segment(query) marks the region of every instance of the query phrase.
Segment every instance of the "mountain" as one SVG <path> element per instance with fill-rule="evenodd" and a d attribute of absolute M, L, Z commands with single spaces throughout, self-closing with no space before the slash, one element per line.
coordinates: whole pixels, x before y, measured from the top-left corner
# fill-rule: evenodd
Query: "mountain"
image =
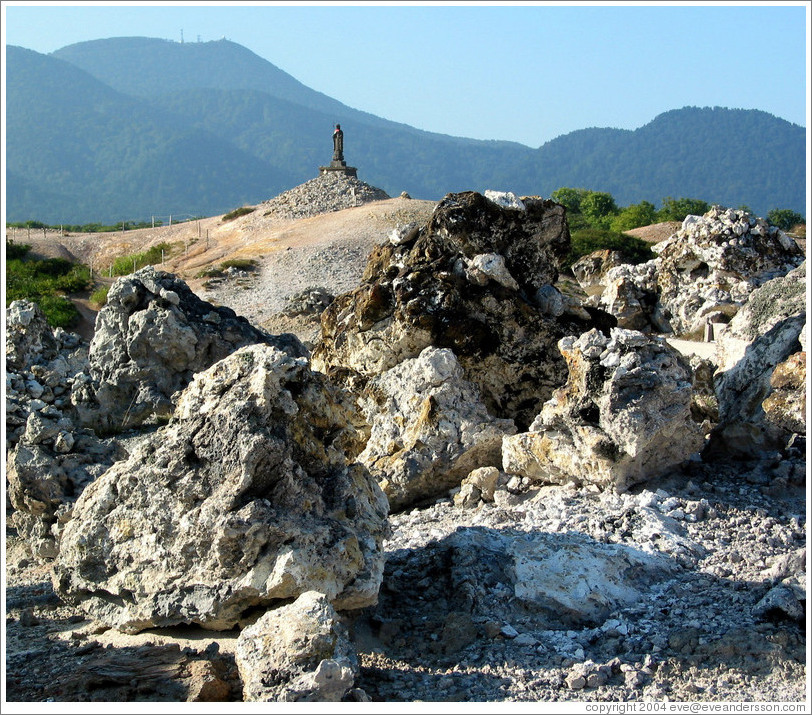
<path fill-rule="evenodd" d="M 243 204 L 260 202 L 317 175 L 317 167 L 331 161 L 333 124 L 343 124 L 347 162 L 359 168 L 359 177 L 395 196 L 404 190 L 416 198 L 438 199 L 450 191 L 498 189 L 545 196 L 563 185 L 611 192 L 620 206 L 647 200 L 658 205 L 665 196 L 698 198 L 731 206 L 746 204 L 763 216 L 771 207 L 805 211 L 805 129 L 761 111 L 712 108 L 686 108 L 664 113 L 637 130 L 585 129 L 561 136 L 535 150 L 514 142 L 475 140 L 427 132 L 354 109 L 307 87 L 267 61 L 234 42 L 181 43 L 147 38 L 114 38 L 70 45 L 47 56 L 17 47 L 7 47 L 7 220 L 38 219 L 49 223 L 112 222 L 169 214 L 216 215 Z"/>
<path fill-rule="evenodd" d="M 50 223 L 76 223 L 100 220 L 112 222 L 153 215 L 182 214 L 203 215 L 225 211 L 255 195 L 259 185 L 272 192 L 285 189 L 292 178 L 220 138 L 136 98 L 119 93 L 69 63 L 17 47 L 7 47 L 7 143 L 6 152 L 7 220 L 14 221 L 34 218 Z"/>

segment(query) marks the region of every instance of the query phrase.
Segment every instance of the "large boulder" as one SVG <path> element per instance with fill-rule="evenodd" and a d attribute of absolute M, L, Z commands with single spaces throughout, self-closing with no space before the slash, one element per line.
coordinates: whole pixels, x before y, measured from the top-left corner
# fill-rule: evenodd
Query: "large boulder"
<path fill-rule="evenodd" d="M 428 346 L 451 349 L 459 361 L 465 378 L 477 387 L 488 410 L 496 417 L 512 419 L 526 428 L 550 393 L 566 379 L 565 363 L 554 346 L 562 336 L 595 327 L 588 313 L 573 309 L 554 287 L 560 262 L 570 247 L 564 207 L 551 201 L 530 197 L 508 201 L 471 192 L 447 195 L 438 205 L 428 224 L 419 230 L 400 233 L 372 252 L 360 287 L 339 297 L 322 313 L 322 337 L 313 354 L 314 367 L 342 378 L 353 388 L 409 359 L 415 358 Z"/>
<path fill-rule="evenodd" d="M 353 685 L 359 669 L 356 655 L 346 629 L 327 598 L 318 592 L 309 591 L 302 594 L 292 603 L 267 612 L 255 623 L 242 630 L 237 641 L 235 658 L 243 683 L 243 700 L 269 702 L 339 702 Z"/>
<path fill-rule="evenodd" d="M 57 554 L 60 531 L 71 517 L 73 504 L 85 487 L 118 460 L 126 456 L 126 452 L 113 440 L 97 438 L 90 430 L 75 427 L 68 419 L 43 410 L 29 414 L 24 435 L 7 455 L 8 494 L 13 510 L 10 521 L 24 540 L 32 557 L 40 561 L 52 560 Z"/>
<path fill-rule="evenodd" d="M 58 328 L 52 330 L 38 305 L 28 301 L 15 301 L 6 309 L 6 389 L 5 394 L 7 499 L 12 509 L 9 520 L 24 540 L 32 557 L 37 560 L 50 560 L 56 555 L 59 529 L 70 516 L 71 505 L 86 486 L 126 453 L 111 440 L 97 438 L 91 431 L 76 424 L 70 402 L 70 389 L 75 379 L 87 366 L 87 344 L 77 335 Z"/>
<path fill-rule="evenodd" d="M 360 403 L 371 425 L 370 438 L 358 459 L 367 466 L 386 494 L 393 510 L 398 510 L 420 501 L 445 495 L 476 467 L 500 465 L 502 436 L 516 432 L 513 421 L 493 418 L 487 411 L 475 387 L 463 378 L 463 371 L 451 350 L 428 347 L 416 358 L 407 360 L 370 380 L 362 394 Z"/>
<path fill-rule="evenodd" d="M 357 609 L 375 603 L 383 569 L 382 539 L 386 535 L 388 506 L 384 495 L 363 466 L 346 461 L 360 451 L 365 437 L 354 426 L 362 423 L 348 397 L 300 359 L 265 344 L 244 347 L 196 376 L 180 396 L 171 422 L 140 443 L 127 460 L 119 462 L 83 491 L 63 532 L 53 577 L 56 592 L 97 620 L 130 633 L 150 627 L 192 622 L 210 629 L 230 629 L 255 607 L 267 607 L 311 590 L 322 592 L 337 609 Z"/>
<path fill-rule="evenodd" d="M 595 329 L 578 337 L 568 336 L 558 343 L 569 367 L 569 379 L 544 406 L 528 432 L 504 438 L 503 467 L 505 472 L 548 483 L 593 483 L 601 487 L 622 491 L 634 484 L 659 475 L 681 463 L 703 447 L 703 434 L 691 417 L 692 371 L 686 359 L 662 339 L 646 337 L 643 333 L 614 328 L 609 339 Z"/>
<path fill-rule="evenodd" d="M 793 239 L 775 227 L 743 210 L 714 207 L 703 216 L 690 216 L 685 219 L 682 229 L 652 248 L 658 255 L 657 262 L 659 302 L 668 313 L 673 330 L 679 334 L 698 333 L 710 318 L 723 323 L 735 314 L 757 287 L 774 278 L 787 274 L 804 260 L 804 254 Z"/>
<path fill-rule="evenodd" d="M 306 348 L 292 335 L 272 336 L 258 329 L 226 307 L 216 307 L 198 298 L 185 283 L 172 275 L 149 266 L 115 281 L 108 294 L 107 302 L 97 316 L 95 332 L 89 351 L 89 370 L 84 380 L 74 386 L 72 399 L 83 423 L 99 431 L 114 432 L 148 423 L 167 419 L 173 412 L 173 394 L 183 389 L 195 375 L 245 345 L 261 343 L 275 346 L 296 357 L 307 356 Z"/>
<path fill-rule="evenodd" d="M 703 216 L 689 216 L 683 221 L 682 228 L 665 240 L 651 247 L 658 257 L 643 264 L 617 266 L 606 271 L 598 305 L 616 317 L 621 328 L 692 336 L 700 336 L 708 323 L 728 323 L 757 287 L 796 268 L 804 259 L 804 253 L 790 237 L 775 227 L 743 210 L 727 209 L 715 206 Z"/>
<path fill-rule="evenodd" d="M 717 343 L 717 371 L 714 382 L 719 405 L 719 423 L 708 446 L 708 454 L 724 452 L 748 459 L 761 451 L 783 446 L 789 433 L 781 425 L 765 420 L 764 402 L 772 392 L 771 380 L 776 367 L 801 350 L 800 342 L 806 323 L 806 263 L 785 276 L 768 282 L 753 292 L 744 306 L 726 328 Z"/>

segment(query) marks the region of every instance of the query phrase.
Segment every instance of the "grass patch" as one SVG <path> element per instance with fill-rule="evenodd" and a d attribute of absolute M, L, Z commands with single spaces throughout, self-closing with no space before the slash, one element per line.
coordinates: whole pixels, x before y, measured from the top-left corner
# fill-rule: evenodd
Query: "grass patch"
<path fill-rule="evenodd" d="M 168 257 L 172 249 L 170 244 L 163 242 L 151 247 L 146 252 L 135 253 L 119 257 L 114 262 L 112 268 L 112 276 L 121 276 L 128 275 L 146 266 L 159 264 Z"/>
<path fill-rule="evenodd" d="M 220 270 L 224 271 L 230 268 L 246 271 L 252 271 L 256 270 L 257 262 L 255 259 L 230 259 L 220 264 Z"/>
<path fill-rule="evenodd" d="M 106 305 L 109 290 L 109 286 L 102 286 L 97 289 L 90 294 L 90 300 L 98 309 Z"/>
<path fill-rule="evenodd" d="M 244 206 L 236 209 L 226 214 L 222 217 L 221 222 L 225 222 L 233 220 L 241 216 L 249 214 L 255 211 L 255 207 Z"/>
<path fill-rule="evenodd" d="M 64 259 L 54 258 L 41 260 L 29 257 L 30 246 L 6 241 L 6 307 L 15 300 L 28 300 L 37 303 L 45 315 L 48 322 L 52 327 L 70 328 L 77 323 L 80 316 L 76 308 L 67 296 L 87 290 L 91 286 L 90 268 L 81 264 L 74 264 Z"/>

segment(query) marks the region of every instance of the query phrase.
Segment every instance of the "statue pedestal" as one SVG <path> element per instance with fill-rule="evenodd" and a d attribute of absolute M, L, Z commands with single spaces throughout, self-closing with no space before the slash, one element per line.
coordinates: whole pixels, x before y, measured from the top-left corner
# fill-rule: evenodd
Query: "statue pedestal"
<path fill-rule="evenodd" d="M 329 166 L 325 166 L 319 167 L 320 175 L 323 175 L 329 172 L 341 172 L 353 177 L 357 178 L 357 168 L 353 167 L 347 166 L 345 162 L 333 160 Z"/>

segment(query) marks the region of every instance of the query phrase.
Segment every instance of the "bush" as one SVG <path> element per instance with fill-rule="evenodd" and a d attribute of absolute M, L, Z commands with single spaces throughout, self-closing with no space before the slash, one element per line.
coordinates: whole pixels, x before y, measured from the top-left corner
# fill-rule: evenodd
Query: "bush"
<path fill-rule="evenodd" d="M 103 307 L 106 303 L 109 290 L 109 286 L 101 286 L 91 293 L 90 298 L 91 303 L 92 303 L 99 308 Z"/>
<path fill-rule="evenodd" d="M 610 230 L 617 233 L 634 229 L 639 227 L 648 226 L 656 222 L 656 211 L 654 205 L 647 201 L 643 201 L 638 204 L 632 205 L 625 208 L 621 209 L 619 213 L 610 220 Z"/>
<path fill-rule="evenodd" d="M 682 222 L 689 215 L 703 215 L 710 210 L 710 206 L 707 202 L 697 199 L 685 198 L 675 199 L 671 197 L 664 197 L 661 208 L 656 215 L 659 222 L 674 221 Z"/>
<path fill-rule="evenodd" d="M 257 261 L 253 259 L 230 259 L 220 264 L 220 270 L 224 271 L 229 268 L 233 268 L 238 270 L 251 271 L 256 270 Z"/>
<path fill-rule="evenodd" d="M 41 260 L 28 257 L 28 246 L 19 246 L 7 241 L 6 282 L 6 306 L 15 300 L 31 300 L 38 304 L 52 327 L 70 328 L 79 318 L 79 314 L 73 303 L 63 295 L 85 291 L 90 285 L 90 271 L 88 267 L 57 258 Z"/>
<path fill-rule="evenodd" d="M 158 264 L 170 254 L 172 247 L 167 243 L 163 242 L 151 247 L 145 252 L 130 254 L 115 259 L 112 268 L 112 275 L 117 276 L 128 275 L 148 265 L 153 265 Z"/>
<path fill-rule="evenodd" d="M 255 210 L 255 207 L 244 206 L 236 209 L 226 214 L 222 218 L 221 222 L 226 222 L 237 218 L 241 216 L 249 214 Z"/>
<path fill-rule="evenodd" d="M 77 309 L 71 301 L 63 296 L 53 295 L 42 295 L 35 300 L 45 315 L 48 322 L 51 327 L 70 328 L 78 322 L 80 315 Z"/>
<path fill-rule="evenodd" d="M 582 257 L 598 250 L 611 250 L 621 252 L 625 261 L 632 264 L 643 263 L 655 257 L 648 243 L 640 239 L 615 232 L 598 229 L 586 229 L 576 231 L 571 234 L 571 250 L 565 261 L 565 266 L 570 267 Z"/>
<path fill-rule="evenodd" d="M 806 223 L 803 215 L 789 209 L 772 209 L 767 214 L 766 219 L 768 223 L 784 231 L 790 231 L 794 226 Z"/>
<path fill-rule="evenodd" d="M 17 244 L 10 240 L 7 240 L 6 245 L 6 261 L 11 260 L 22 259 L 27 255 L 31 248 L 31 246 L 26 244 Z"/>

